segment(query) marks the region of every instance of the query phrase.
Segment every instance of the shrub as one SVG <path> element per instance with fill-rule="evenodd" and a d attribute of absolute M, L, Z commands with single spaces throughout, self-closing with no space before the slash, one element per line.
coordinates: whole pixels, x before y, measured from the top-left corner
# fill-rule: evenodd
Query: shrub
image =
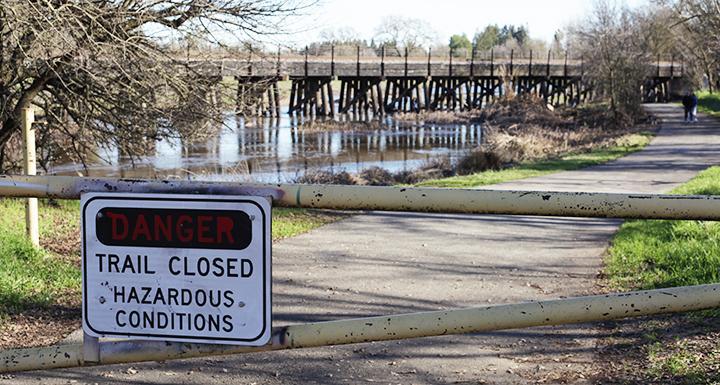
<path fill-rule="evenodd" d="M 336 173 L 321 170 L 319 171 L 309 172 L 300 177 L 296 181 L 297 183 L 306 184 L 324 184 L 347 185 L 354 185 L 358 184 L 357 179 L 346 171 L 343 171 Z"/>
<path fill-rule="evenodd" d="M 376 166 L 363 170 L 359 175 L 359 177 L 365 184 L 373 186 L 387 186 L 392 185 L 396 182 L 393 176 L 388 170 L 377 166 Z"/>
<path fill-rule="evenodd" d="M 499 155 L 495 151 L 479 148 L 472 151 L 458 161 L 456 171 L 458 175 L 467 175 L 486 170 L 499 170 L 504 165 Z"/>

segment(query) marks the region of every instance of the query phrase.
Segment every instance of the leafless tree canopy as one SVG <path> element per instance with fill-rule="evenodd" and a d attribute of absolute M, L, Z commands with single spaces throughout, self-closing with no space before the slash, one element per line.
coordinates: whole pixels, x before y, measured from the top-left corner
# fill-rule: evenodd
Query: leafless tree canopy
<path fill-rule="evenodd" d="M 679 1 L 662 1 L 663 5 L 674 13 L 671 25 L 676 42 L 677 48 L 686 60 L 689 73 L 693 76 L 695 83 L 702 83 L 702 77 L 706 79 L 710 92 L 713 92 L 718 81 L 718 73 L 720 69 L 720 26 L 720 0 L 681 0 Z"/>
<path fill-rule="evenodd" d="M 572 49 L 582 52 L 586 66 L 586 74 L 594 86 L 596 93 L 599 97 L 607 99 L 614 119 L 618 124 L 625 118 L 639 115 L 642 98 L 641 88 L 651 69 L 651 64 L 662 50 L 666 49 L 664 41 L 667 37 L 655 23 L 657 19 L 641 10 L 632 10 L 625 6 L 619 7 L 607 1 L 598 1 L 588 18 L 571 29 Z"/>
<path fill-rule="evenodd" d="M 428 22 L 424 20 L 417 19 L 400 16 L 387 16 L 382 19 L 376 30 L 375 40 L 379 43 L 395 49 L 398 56 L 402 56 L 402 50 L 407 49 L 410 51 L 422 47 L 427 47 L 434 43 L 436 39 L 436 34 Z"/>
<path fill-rule="evenodd" d="M 20 129 L 21 110 L 34 104 L 40 107 L 48 122 L 44 128 L 55 137 L 62 136 L 69 147 L 66 151 L 82 152 L 91 146 L 117 144 L 128 150 L 147 139 L 179 134 L 178 129 L 193 130 L 197 122 L 212 116 L 216 106 L 209 102 L 208 92 L 213 83 L 192 69 L 184 59 L 174 57 L 162 37 L 193 34 L 216 41 L 232 36 L 240 38 L 276 32 L 276 22 L 310 4 L 291 0 L 3 0 L 0 4 L 0 151 Z"/>

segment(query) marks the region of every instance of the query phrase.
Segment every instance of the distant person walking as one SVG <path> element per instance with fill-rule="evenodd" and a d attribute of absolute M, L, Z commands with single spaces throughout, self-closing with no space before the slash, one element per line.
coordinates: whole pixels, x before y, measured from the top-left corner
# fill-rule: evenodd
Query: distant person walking
<path fill-rule="evenodd" d="M 698 99 L 694 92 L 690 91 L 685 94 L 682 99 L 682 103 L 684 108 L 685 116 L 685 123 L 693 122 L 697 122 L 697 109 Z"/>

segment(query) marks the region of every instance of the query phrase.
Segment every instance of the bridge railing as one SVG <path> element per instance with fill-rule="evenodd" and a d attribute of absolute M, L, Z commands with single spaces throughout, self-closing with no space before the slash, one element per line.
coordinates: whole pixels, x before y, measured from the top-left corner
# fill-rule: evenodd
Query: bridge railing
<path fill-rule="evenodd" d="M 712 284 L 509 304 L 300 324 L 274 328 L 271 343 L 261 347 L 243 347 L 223 345 L 125 340 L 100 341 L 90 354 L 79 344 L 8 350 L 0 352 L 0 372 L 5 372 L 172 359 L 391 340 L 443 335 L 471 333 L 546 325 L 557 325 L 601 321 L 638 316 L 705 309 L 720 306 L 720 284 Z M 430 188 L 314 185 L 279 184 L 271 185 L 212 182 L 140 180 L 64 177 L 0 176 L 0 196 L 75 199 L 85 192 L 190 193 L 266 196 L 278 206 L 351 210 L 380 210 L 458 213 L 664 219 L 720 220 L 720 196 L 695 196 L 617 193 L 470 190 Z"/>
<path fill-rule="evenodd" d="M 514 50 L 494 51 L 453 50 L 445 49 L 440 52 L 431 50 L 400 50 L 392 48 L 342 47 L 331 46 L 325 49 L 312 51 L 269 54 L 247 54 L 245 58 L 235 56 L 222 59 L 194 60 L 196 68 L 202 73 L 213 73 L 224 76 L 293 76 L 297 77 L 318 76 L 328 77 L 339 76 L 497 76 L 501 73 L 511 76 L 581 76 L 586 72 L 587 64 L 584 57 L 556 51 L 538 52 L 527 50 L 518 52 Z M 648 71 L 653 77 L 683 77 L 684 63 L 670 56 L 659 57 L 653 62 L 648 64 Z"/>

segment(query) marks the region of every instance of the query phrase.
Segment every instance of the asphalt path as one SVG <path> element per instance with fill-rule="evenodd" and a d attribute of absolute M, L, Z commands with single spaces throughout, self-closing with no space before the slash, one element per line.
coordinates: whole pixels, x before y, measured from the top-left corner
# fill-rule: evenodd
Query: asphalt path
<path fill-rule="evenodd" d="M 597 293 L 597 279 L 608 243 L 621 222 L 617 220 L 519 216 L 366 212 L 273 245 L 273 308 L 275 325 L 366 316 L 487 305 Z M 588 383 L 594 369 L 593 361 L 603 359 L 594 349 L 602 330 L 589 324 L 558 327 L 545 327 L 475 334 L 209 358 L 24 373 L 0 380 L 0 384 L 64 383 L 140 384 L 341 384 L 364 383 L 422 384 L 455 383 L 522 384 L 533 382 Z M 699 171 L 720 161 L 720 123 L 701 117 L 701 122 L 690 126 L 681 122 L 682 109 L 671 105 L 649 105 L 649 109 L 663 120 L 662 128 L 646 149 L 604 165 L 486 187 L 491 189 L 660 193 L 688 180 Z"/>

